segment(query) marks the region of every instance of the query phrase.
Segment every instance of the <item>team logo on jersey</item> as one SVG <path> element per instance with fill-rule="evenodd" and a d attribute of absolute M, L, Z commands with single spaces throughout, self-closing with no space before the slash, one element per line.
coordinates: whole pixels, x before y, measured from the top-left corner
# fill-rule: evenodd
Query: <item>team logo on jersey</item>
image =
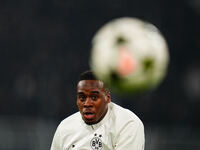
<path fill-rule="evenodd" d="M 93 150 L 102 150 L 103 146 L 101 138 L 103 136 L 101 135 L 98 136 L 96 133 L 90 142 L 90 144 Z"/>

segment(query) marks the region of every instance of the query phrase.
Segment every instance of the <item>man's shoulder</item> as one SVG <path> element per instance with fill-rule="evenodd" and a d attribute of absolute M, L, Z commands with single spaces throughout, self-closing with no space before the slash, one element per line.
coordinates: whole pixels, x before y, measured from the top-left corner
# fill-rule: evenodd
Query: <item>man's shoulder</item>
<path fill-rule="evenodd" d="M 75 113 L 62 120 L 62 122 L 75 121 L 77 120 L 77 122 L 80 118 L 80 112 L 75 112 Z"/>
<path fill-rule="evenodd" d="M 125 124 L 128 122 L 133 122 L 142 123 L 142 122 L 138 116 L 132 111 L 119 105 L 115 103 L 112 103 L 113 114 L 116 119 L 116 121 L 121 122 L 123 122 Z"/>
<path fill-rule="evenodd" d="M 69 129 L 74 128 L 78 125 L 80 125 L 81 119 L 81 117 L 80 112 L 77 112 L 69 116 L 61 121 L 58 127 L 60 129 Z"/>

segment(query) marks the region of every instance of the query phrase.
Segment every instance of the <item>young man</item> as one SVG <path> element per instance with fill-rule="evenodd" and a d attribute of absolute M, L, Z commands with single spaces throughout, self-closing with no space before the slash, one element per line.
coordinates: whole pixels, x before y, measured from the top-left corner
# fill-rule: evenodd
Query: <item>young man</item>
<path fill-rule="evenodd" d="M 80 111 L 63 120 L 58 127 L 55 133 L 51 147 L 51 150 L 144 150 L 144 145 L 145 141 L 144 136 L 144 129 L 143 124 L 139 118 L 131 111 L 111 102 L 111 97 L 109 92 L 102 81 L 96 79 L 91 71 L 87 71 L 81 74 L 80 79 L 77 85 L 77 104 Z"/>

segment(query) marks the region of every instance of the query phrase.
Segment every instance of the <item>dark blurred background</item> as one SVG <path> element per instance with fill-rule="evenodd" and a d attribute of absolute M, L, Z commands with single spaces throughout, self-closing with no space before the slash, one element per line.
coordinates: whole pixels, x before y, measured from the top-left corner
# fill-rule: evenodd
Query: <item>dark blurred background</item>
<path fill-rule="evenodd" d="M 50 149 L 51 141 L 57 126 L 62 119 L 77 111 L 76 102 L 76 82 L 80 73 L 90 68 L 88 61 L 90 57 L 91 40 L 98 29 L 103 25 L 112 19 L 126 16 L 139 18 L 148 21 L 157 26 L 165 37 L 169 46 L 170 58 L 170 62 L 167 75 L 165 79 L 162 83 L 155 91 L 138 96 L 125 96 L 113 95 L 113 101 L 135 112 L 141 119 L 144 123 L 146 136 L 146 150 L 200 150 L 200 120 L 198 115 L 200 114 L 200 6 L 200 0 L 194 0 L 108 0 L 94 1 L 86 0 L 82 1 L 76 0 L 23 0 L 19 1 L 15 0 L 0 0 L 0 67 L 1 71 L 0 76 L 0 150 L 43 150 Z"/>

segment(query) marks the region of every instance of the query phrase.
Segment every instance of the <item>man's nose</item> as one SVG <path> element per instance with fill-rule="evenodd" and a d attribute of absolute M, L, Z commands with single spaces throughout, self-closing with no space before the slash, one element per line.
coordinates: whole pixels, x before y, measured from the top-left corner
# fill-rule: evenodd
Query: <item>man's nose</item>
<path fill-rule="evenodd" d="M 92 107 L 92 102 L 90 98 L 87 98 L 84 104 L 84 107 Z"/>

